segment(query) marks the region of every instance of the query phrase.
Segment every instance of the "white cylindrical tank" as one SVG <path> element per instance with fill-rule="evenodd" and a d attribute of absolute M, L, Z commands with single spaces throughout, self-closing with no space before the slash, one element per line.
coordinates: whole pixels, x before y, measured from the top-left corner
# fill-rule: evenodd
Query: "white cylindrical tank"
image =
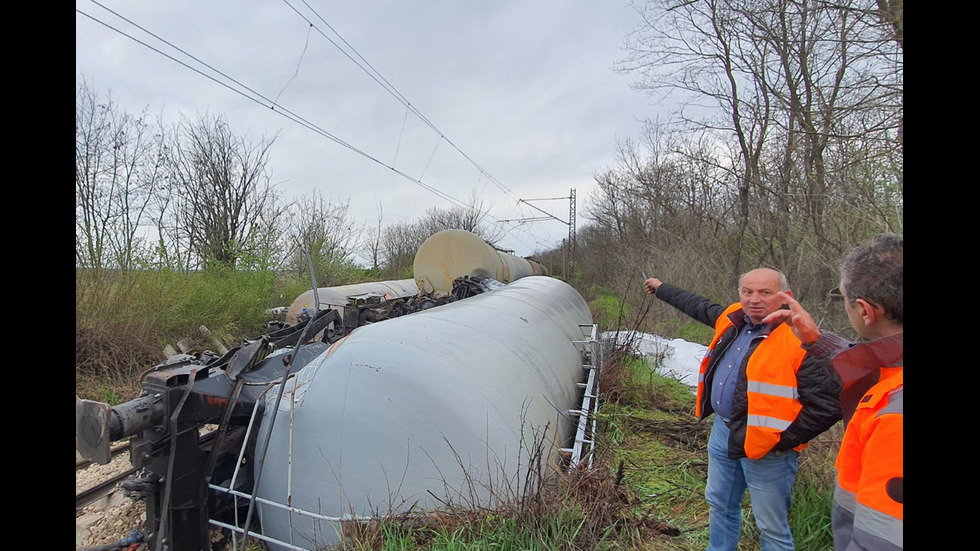
<path fill-rule="evenodd" d="M 505 284 L 530 275 L 547 275 L 546 269 L 538 262 L 513 255 L 494 248 L 477 235 L 464 230 L 450 229 L 431 235 L 419 248 L 414 259 L 413 272 L 419 289 L 424 292 L 449 293 L 456 278 L 464 276 L 477 277 L 490 277 Z"/>
<path fill-rule="evenodd" d="M 306 291 L 294 300 L 287 310 L 285 322 L 294 326 L 297 322 L 297 316 L 305 310 L 314 311 L 319 298 L 320 310 L 331 308 L 338 310 L 343 319 L 343 308 L 347 301 L 348 297 L 369 294 L 383 295 L 387 299 L 408 297 L 418 294 L 418 288 L 414 280 L 410 279 L 399 280 L 363 283 L 323 288 L 317 288 L 315 297 L 313 290 Z"/>
<path fill-rule="evenodd" d="M 576 408 L 581 396 L 577 384 L 585 379 L 582 356 L 572 341 L 583 339 L 592 323 L 587 303 L 570 285 L 552 277 L 532 276 L 485 293 L 439 307 L 360 327 L 315 359 L 287 383 L 273 426 L 271 419 L 279 387 L 269 390 L 258 434 L 257 451 L 268 445 L 257 492 L 263 534 L 307 548 L 337 544 L 340 525 L 331 519 L 314 519 L 262 503 L 263 499 L 333 518 L 437 509 L 449 503 L 466 506 L 483 505 L 520 495 L 529 464 L 538 454 L 546 468 L 557 467 L 558 448 L 569 446 L 575 428 L 566 411 Z"/>

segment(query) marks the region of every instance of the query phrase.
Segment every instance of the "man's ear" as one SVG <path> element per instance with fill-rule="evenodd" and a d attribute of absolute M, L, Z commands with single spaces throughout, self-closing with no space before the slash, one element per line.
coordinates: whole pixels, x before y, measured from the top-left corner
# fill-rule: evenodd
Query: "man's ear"
<path fill-rule="evenodd" d="M 793 293 L 792 290 L 786 289 L 788 290 L 782 291 L 782 292 L 789 296 L 793 297 Z"/>
<path fill-rule="evenodd" d="M 859 313 L 866 326 L 872 326 L 876 321 L 880 319 L 884 312 L 878 312 L 876 306 L 861 298 L 857 298 L 855 302 L 859 309 Z"/>

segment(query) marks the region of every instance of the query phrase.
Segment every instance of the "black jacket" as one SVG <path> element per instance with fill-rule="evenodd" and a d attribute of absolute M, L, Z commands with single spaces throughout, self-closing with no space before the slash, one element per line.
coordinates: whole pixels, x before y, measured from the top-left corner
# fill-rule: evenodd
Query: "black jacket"
<path fill-rule="evenodd" d="M 841 419 L 839 400 L 841 389 L 839 380 L 831 374 L 830 359 L 807 352 L 796 374 L 798 395 L 802 408 L 797 417 L 780 435 L 780 440 L 774 448 L 778 451 L 784 451 L 805 443 L 828 429 Z M 748 410 L 746 368 L 749 358 L 759 344 L 772 328 L 768 328 L 753 341 L 749 352 L 740 366 L 732 408 L 732 418 L 729 425 L 731 431 L 728 449 L 729 458 L 735 459 L 745 457 L 744 444 Z M 713 328 L 726 308 L 700 296 L 662 282 L 654 296 L 696 320 Z M 704 391 L 700 397 L 701 420 L 713 412 L 710 401 L 711 382 L 718 362 L 745 322 L 741 312 L 731 317 L 734 325 L 723 334 L 714 348 L 710 350 L 710 361 L 704 376 Z"/>

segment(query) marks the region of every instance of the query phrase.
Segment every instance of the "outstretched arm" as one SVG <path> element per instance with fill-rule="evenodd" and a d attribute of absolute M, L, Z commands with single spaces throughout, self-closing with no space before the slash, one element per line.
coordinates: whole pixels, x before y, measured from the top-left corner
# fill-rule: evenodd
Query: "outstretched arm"
<path fill-rule="evenodd" d="M 678 288 L 670 284 L 663 282 L 657 278 L 648 278 L 644 285 L 647 292 L 653 294 L 658 299 L 674 307 L 683 313 L 704 324 L 713 327 L 716 321 L 725 309 L 724 307 L 700 296 Z"/>

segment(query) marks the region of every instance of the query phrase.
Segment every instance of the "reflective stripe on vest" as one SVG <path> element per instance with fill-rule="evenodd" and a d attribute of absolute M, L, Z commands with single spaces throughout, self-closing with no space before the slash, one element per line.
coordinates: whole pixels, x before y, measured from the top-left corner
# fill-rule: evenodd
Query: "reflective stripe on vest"
<path fill-rule="evenodd" d="M 836 462 L 838 472 L 835 502 L 854 514 L 853 533 L 863 532 L 873 537 L 882 539 L 901 547 L 903 542 L 903 498 L 902 493 L 903 471 L 903 367 L 881 367 L 879 382 L 870 389 L 861 400 L 846 428 Z"/>
<path fill-rule="evenodd" d="M 844 489 L 837 485 L 835 489 L 834 498 L 836 505 L 848 511 L 853 523 L 849 528 L 850 537 L 854 538 L 857 534 L 862 533 L 877 539 L 885 540 L 899 548 L 903 548 L 903 520 L 882 512 L 858 502 L 855 494 Z"/>

